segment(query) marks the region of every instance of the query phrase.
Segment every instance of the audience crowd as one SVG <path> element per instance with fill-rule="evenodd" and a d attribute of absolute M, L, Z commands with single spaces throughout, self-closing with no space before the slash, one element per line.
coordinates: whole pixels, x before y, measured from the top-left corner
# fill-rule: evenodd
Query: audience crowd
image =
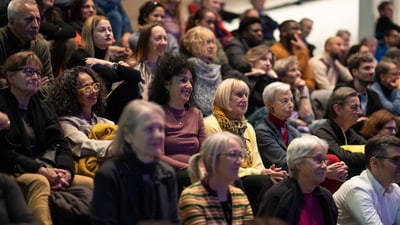
<path fill-rule="evenodd" d="M 400 27 L 393 19 L 393 1 L 383 1 L 376 7 L 379 14 L 373 35 L 360 38 L 359 43 L 350 43 L 351 34 L 345 27 L 326 36 L 324 52 L 314 55 L 315 46 L 307 40 L 315 21 L 306 17 L 297 22 L 289 16 L 280 23 L 268 16 L 264 0 L 248 0 L 253 8 L 243 9 L 242 15 L 226 11 L 223 6 L 230 1 L 210 0 L 195 0 L 184 9 L 179 0 L 151 0 L 138 6 L 138 25 L 131 23 L 120 0 L 70 0 L 66 1 L 12 0 L 1 3 L 0 54 L 0 160 L 0 223 L 53 225 L 72 224 L 114 225 L 155 224 L 270 224 L 346 224 L 400 224 L 400 98 Z M 223 22 L 238 17 L 240 21 L 236 29 L 228 31 Z M 188 10 L 190 18 L 183 18 L 184 10 Z"/>

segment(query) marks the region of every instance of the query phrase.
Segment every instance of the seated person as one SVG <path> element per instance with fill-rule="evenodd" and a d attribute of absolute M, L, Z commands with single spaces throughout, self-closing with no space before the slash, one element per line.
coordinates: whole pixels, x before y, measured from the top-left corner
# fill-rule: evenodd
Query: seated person
<path fill-rule="evenodd" d="M 345 182 L 333 196 L 338 210 L 338 224 L 400 224 L 400 189 L 398 185 L 400 181 L 400 176 L 396 171 L 400 165 L 400 139 L 392 136 L 375 136 L 367 141 L 365 148 L 366 169 L 359 175 Z"/>
<path fill-rule="evenodd" d="M 39 58 L 31 51 L 22 51 L 9 57 L 4 64 L 3 71 L 8 83 L 9 87 L 0 91 L 0 112 L 7 114 L 10 122 L 9 128 L 1 131 L 0 140 L 0 144 L 2 148 L 0 155 L 0 172 L 16 175 L 16 181 L 21 185 L 26 200 L 34 218 L 44 224 L 52 224 L 52 220 L 48 200 L 51 191 L 68 189 L 70 186 L 81 185 L 93 189 L 93 181 L 91 178 L 78 175 L 74 176 L 74 162 L 72 153 L 63 135 L 54 111 L 49 105 L 45 103 L 37 93 L 40 85 L 40 80 L 42 68 L 42 64 Z M 38 159 L 43 159 L 46 158 L 46 162 Z"/>
<path fill-rule="evenodd" d="M 360 132 L 362 136 L 366 139 L 369 139 L 377 135 L 381 136 L 386 135 L 393 136 L 397 136 L 399 125 L 400 127 L 400 119 L 399 117 L 394 115 L 388 111 L 383 109 L 377 111 L 373 113 L 365 123 Z"/>
<path fill-rule="evenodd" d="M 201 147 L 200 153 L 206 172 L 206 176 L 199 181 L 184 189 L 179 199 L 180 218 L 182 219 L 182 224 L 243 224 L 243 222 L 253 219 L 253 213 L 249 202 L 242 190 L 232 185 L 233 181 L 239 178 L 238 172 L 240 165 L 245 161 L 246 153 L 242 150 L 245 148 L 241 138 L 238 136 L 229 132 L 219 132 L 208 137 L 203 143 Z"/>
<path fill-rule="evenodd" d="M 328 160 L 327 158 L 328 144 L 323 140 L 311 135 L 307 134 L 303 136 L 295 139 L 289 144 L 287 152 L 287 161 L 290 176 L 282 181 L 276 184 L 267 191 L 262 198 L 257 216 L 260 217 L 276 217 L 283 220 L 289 224 L 313 224 L 336 225 L 337 221 L 337 208 L 330 192 L 324 188 L 318 186 L 325 180 Z"/>
<path fill-rule="evenodd" d="M 341 147 L 343 145 L 360 145 L 365 144 L 365 139 L 356 133 L 351 127 L 356 123 L 361 114 L 361 109 L 360 102 L 357 91 L 348 87 L 341 87 L 335 90 L 334 90 L 328 102 L 327 120 L 313 131 L 313 134 L 327 141 L 329 145 L 328 152 L 337 156 L 342 161 L 344 161 L 349 168 L 349 176 L 351 177 L 357 175 L 365 168 L 364 155 L 361 153 L 354 153 Z"/>

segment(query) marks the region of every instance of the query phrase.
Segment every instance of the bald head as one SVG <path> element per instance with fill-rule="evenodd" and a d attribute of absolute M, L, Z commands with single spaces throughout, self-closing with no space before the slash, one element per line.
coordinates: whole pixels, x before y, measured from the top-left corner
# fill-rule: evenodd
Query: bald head
<path fill-rule="evenodd" d="M 338 36 L 332 36 L 327 39 L 325 43 L 325 52 L 326 52 L 333 58 L 338 59 L 342 56 L 344 47 L 342 38 Z"/>

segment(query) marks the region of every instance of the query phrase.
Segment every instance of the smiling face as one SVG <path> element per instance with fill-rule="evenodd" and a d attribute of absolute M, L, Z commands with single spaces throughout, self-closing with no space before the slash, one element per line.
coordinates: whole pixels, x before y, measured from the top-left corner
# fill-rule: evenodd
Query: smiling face
<path fill-rule="evenodd" d="M 346 101 L 343 105 L 337 105 L 339 104 L 334 105 L 337 116 L 342 120 L 344 124 L 346 124 L 350 127 L 357 123 L 357 121 L 360 117 L 362 114 L 360 102 L 358 96 L 351 96 L 353 97 L 348 97 Z"/>
<path fill-rule="evenodd" d="M 320 184 L 324 182 L 326 176 L 327 168 L 327 164 L 325 163 L 326 157 L 326 151 L 321 146 L 317 146 L 314 150 L 310 155 L 306 157 L 302 163 L 297 165 L 298 167 L 298 179 L 303 181 L 303 185 L 307 187 L 307 189 L 312 189 L 316 187 Z"/>
<path fill-rule="evenodd" d="M 189 70 L 187 70 L 182 73 L 176 76 L 173 76 L 170 81 L 166 81 L 165 83 L 165 87 L 169 94 L 169 100 L 168 105 L 174 108 L 184 108 L 184 106 L 189 100 L 193 89 L 192 84 L 193 81 L 192 74 Z"/>
<path fill-rule="evenodd" d="M 152 28 L 151 34 L 149 42 L 149 52 L 148 57 L 150 58 L 154 58 L 154 61 L 165 54 L 165 52 L 167 45 L 167 36 L 166 32 L 164 28 L 160 26 L 156 26 Z"/>
<path fill-rule="evenodd" d="M 160 6 L 161 7 L 156 7 L 153 12 L 151 12 L 145 20 L 146 24 L 155 23 L 163 23 L 163 22 L 165 15 L 165 9 Z"/>
<path fill-rule="evenodd" d="M 88 95 L 82 90 L 79 89 L 90 86 L 94 84 L 92 77 L 88 74 L 84 72 L 80 72 L 78 76 L 77 75 L 78 95 L 78 101 L 81 106 L 81 108 L 88 108 L 90 109 L 97 103 L 98 99 L 99 91 L 94 91 L 92 88 Z"/>
<path fill-rule="evenodd" d="M 30 96 L 34 94 L 38 91 L 40 84 L 40 75 L 37 73 L 30 74 L 24 71 L 41 71 L 41 67 L 38 65 L 34 63 L 28 63 L 28 64 L 24 66 L 24 69 L 20 68 L 22 69 L 12 72 L 6 72 L 7 80 L 9 84 L 11 90 L 14 94 L 18 93 L 19 94 L 30 95 Z"/>
<path fill-rule="evenodd" d="M 130 145 L 132 150 L 136 152 L 138 158 L 142 161 L 146 163 L 153 162 L 160 157 L 161 153 L 164 149 L 165 133 L 164 129 L 165 127 L 164 117 L 159 113 L 156 112 L 152 113 L 149 112 L 145 117 L 144 115 L 142 119 L 133 131 L 126 128 L 124 130 L 124 140 Z"/>
<path fill-rule="evenodd" d="M 232 120 L 237 120 L 243 117 L 246 112 L 248 108 L 248 98 L 249 92 L 247 87 L 242 83 L 236 83 L 232 88 L 231 94 L 230 95 L 230 99 L 229 106 L 231 110 L 225 112 L 227 117 Z"/>
<path fill-rule="evenodd" d="M 390 120 L 378 131 L 378 135 L 382 135 L 396 136 L 397 134 L 398 128 L 395 120 Z"/>
<path fill-rule="evenodd" d="M 104 50 L 108 48 L 112 43 L 113 41 L 113 37 L 112 28 L 110 22 L 111 21 L 106 20 L 102 19 L 104 20 L 100 20 L 96 26 L 93 33 L 93 41 L 95 46 L 100 49 Z"/>
<path fill-rule="evenodd" d="M 89 17 L 97 14 L 97 9 L 96 11 L 95 2 L 94 4 L 93 0 L 87 0 L 86 2 L 85 0 L 83 7 L 82 5 L 80 12 L 81 10 L 81 19 L 84 21 Z"/>
<path fill-rule="evenodd" d="M 24 44 L 32 40 L 36 39 L 39 32 L 40 20 L 40 14 L 38 9 L 36 5 L 30 5 L 21 3 L 20 8 L 20 13 L 14 17 L 9 19 L 10 28 L 19 40 L 20 42 Z"/>
<path fill-rule="evenodd" d="M 243 155 L 243 150 L 240 143 L 233 139 L 230 139 L 227 148 L 222 151 L 221 152 L 217 161 L 215 171 L 215 177 L 219 180 L 224 183 L 230 183 L 240 178 L 239 177 L 238 173 L 242 162 L 239 158 L 233 157 L 231 156 L 234 155 L 239 155 L 241 152 Z"/>
<path fill-rule="evenodd" d="M 279 119 L 284 120 L 285 120 L 289 119 L 292 114 L 294 107 L 293 96 L 291 91 L 290 90 L 284 93 L 277 93 L 275 97 L 275 100 L 271 106 L 270 114 L 271 113 L 272 114 Z"/>

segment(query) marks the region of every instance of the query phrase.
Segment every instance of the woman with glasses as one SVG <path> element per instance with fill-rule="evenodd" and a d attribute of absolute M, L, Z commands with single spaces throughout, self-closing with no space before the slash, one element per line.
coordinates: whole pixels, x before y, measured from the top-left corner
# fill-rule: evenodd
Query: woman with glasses
<path fill-rule="evenodd" d="M 253 219 L 253 213 L 249 202 L 242 190 L 231 185 L 233 181 L 237 180 L 239 176 L 238 172 L 241 165 L 246 159 L 245 147 L 241 138 L 238 136 L 229 132 L 219 132 L 206 138 L 201 147 L 200 153 L 206 172 L 206 176 L 200 181 L 195 183 L 183 190 L 179 200 L 180 217 L 183 225 L 198 224 L 242 224 L 246 221 Z"/>
<path fill-rule="evenodd" d="M 114 122 L 99 116 L 104 114 L 105 107 L 106 89 L 100 77 L 91 68 L 80 66 L 66 70 L 60 78 L 54 81 L 50 87 L 48 100 L 54 108 L 59 118 L 59 122 L 70 147 L 75 157 L 85 157 L 90 156 L 103 157 L 107 157 L 111 155 L 110 143 L 112 139 L 104 140 L 95 140 L 92 132 L 95 125 L 101 125 L 110 129 L 114 128 Z"/>
<path fill-rule="evenodd" d="M 315 136 L 306 134 L 299 138 L 295 138 L 288 146 L 286 158 L 290 176 L 276 184 L 267 191 L 262 198 L 257 216 L 264 217 L 273 217 L 281 219 L 285 221 L 289 224 L 304 224 L 335 225 L 337 222 L 337 209 L 331 193 L 327 190 L 319 186 L 325 179 L 327 171 L 327 164 L 329 160 L 327 158 L 328 144 L 323 140 Z"/>
<path fill-rule="evenodd" d="M 1 131 L 0 140 L 1 151 L 0 152 L 0 172 L 4 172 L 10 174 L 15 175 L 17 181 L 23 189 L 22 190 L 29 207 L 35 219 L 43 224 L 52 224 L 52 220 L 48 202 L 50 191 L 65 190 L 71 186 L 80 185 L 93 189 L 93 180 L 88 177 L 74 175 L 74 163 L 73 156 L 67 142 L 64 137 L 53 108 L 43 101 L 40 95 L 36 94 L 39 88 L 42 66 L 40 59 L 32 51 L 23 51 L 10 56 L 3 65 L 3 73 L 7 80 L 9 88 L 1 90 L 0 95 L 0 112 L 7 114 L 9 121 L 9 128 Z M 36 159 L 46 157 L 51 166 L 45 166 L 43 161 L 38 161 Z"/>
<path fill-rule="evenodd" d="M 371 138 L 374 136 L 378 135 L 383 136 L 381 135 L 397 136 L 400 122 L 400 118 L 389 112 L 388 110 L 383 109 L 378 111 L 377 111 L 372 114 L 368 117 L 368 120 L 364 123 L 363 127 L 360 132 L 363 137 L 367 139 Z"/>
<path fill-rule="evenodd" d="M 204 120 L 207 136 L 223 131 L 227 131 L 239 136 L 245 145 L 246 158 L 239 169 L 239 175 L 243 184 L 246 193 L 252 205 L 256 205 L 257 198 L 260 192 L 272 185 L 271 178 L 275 181 L 279 181 L 286 177 L 287 172 L 272 164 L 267 168 L 265 168 L 262 161 L 258 150 L 256 137 L 254 129 L 247 121 L 244 115 L 247 111 L 248 101 L 249 89 L 245 82 L 233 78 L 229 78 L 222 81 L 214 94 L 213 113 Z M 270 175 L 268 176 L 256 176 L 258 175 Z"/>

